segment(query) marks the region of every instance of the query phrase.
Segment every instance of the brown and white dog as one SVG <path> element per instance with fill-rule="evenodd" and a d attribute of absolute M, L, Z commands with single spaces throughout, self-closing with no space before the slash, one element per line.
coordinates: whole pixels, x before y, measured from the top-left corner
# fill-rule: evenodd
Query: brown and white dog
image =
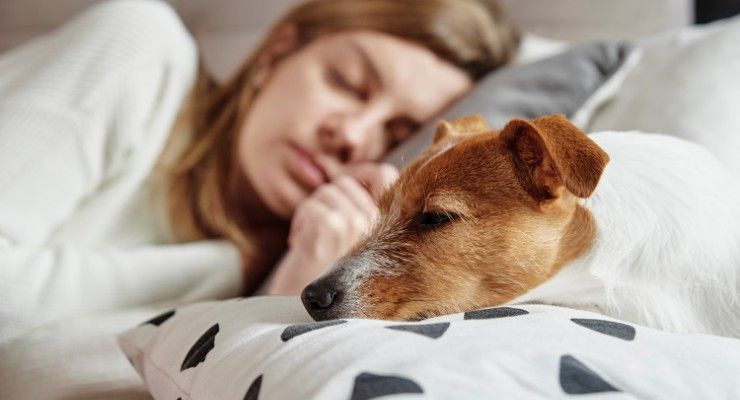
<path fill-rule="evenodd" d="M 631 132 L 603 132 L 587 136 L 562 116 L 557 115 L 531 120 L 513 120 L 496 133 L 477 115 L 439 125 L 433 146 L 407 167 L 380 201 L 380 219 L 371 233 L 326 274 L 304 289 L 301 297 L 309 313 L 317 320 L 340 318 L 369 318 L 413 320 L 509 303 L 537 302 L 586 309 L 633 322 L 667 330 L 740 336 L 740 300 L 738 294 L 740 272 L 740 193 L 736 179 L 703 147 L 669 136 Z"/>

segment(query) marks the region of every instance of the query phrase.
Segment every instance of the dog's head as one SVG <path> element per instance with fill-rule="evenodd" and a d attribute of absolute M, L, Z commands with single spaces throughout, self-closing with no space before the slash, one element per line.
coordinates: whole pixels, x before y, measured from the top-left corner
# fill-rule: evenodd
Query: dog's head
<path fill-rule="evenodd" d="M 595 235 L 595 225 L 589 212 L 579 204 L 578 199 L 588 197 L 596 187 L 608 159 L 607 154 L 563 116 L 555 115 L 529 121 L 517 119 L 510 122 L 499 132 L 493 131 L 478 115 L 439 125 L 433 146 L 402 172 L 398 180 L 383 196 L 380 203 L 380 218 L 371 233 L 325 275 L 304 289 L 302 299 L 309 313 L 317 320 L 340 318 L 369 318 L 413 320 L 505 303 L 539 285 L 587 250 Z"/>

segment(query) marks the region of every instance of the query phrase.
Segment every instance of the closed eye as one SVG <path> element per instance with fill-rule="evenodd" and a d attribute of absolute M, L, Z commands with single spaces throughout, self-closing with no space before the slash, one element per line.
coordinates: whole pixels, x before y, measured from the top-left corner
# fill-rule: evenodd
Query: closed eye
<path fill-rule="evenodd" d="M 367 101 L 369 97 L 368 91 L 362 88 L 354 86 L 341 72 L 333 68 L 328 68 L 327 75 L 328 79 L 333 85 L 355 97 L 359 100 L 363 102 Z"/>
<path fill-rule="evenodd" d="M 418 214 L 414 219 L 414 223 L 417 228 L 423 230 L 434 229 L 449 223 L 459 218 L 459 215 L 452 212 L 442 211 L 426 211 Z"/>

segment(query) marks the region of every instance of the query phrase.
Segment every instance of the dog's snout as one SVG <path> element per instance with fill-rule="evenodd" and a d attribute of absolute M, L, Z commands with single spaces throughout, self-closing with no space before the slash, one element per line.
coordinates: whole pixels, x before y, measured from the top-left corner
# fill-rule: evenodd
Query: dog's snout
<path fill-rule="evenodd" d="M 320 281 L 318 281 L 311 284 L 304 289 L 301 295 L 302 302 L 309 313 L 314 319 L 319 320 L 326 319 L 332 306 L 337 303 L 340 292 L 331 285 Z"/>
<path fill-rule="evenodd" d="M 332 304 L 337 293 L 337 291 L 326 286 L 316 285 L 311 285 L 303 290 L 303 300 L 306 305 L 312 309 L 317 309 L 321 310 L 329 308 Z"/>

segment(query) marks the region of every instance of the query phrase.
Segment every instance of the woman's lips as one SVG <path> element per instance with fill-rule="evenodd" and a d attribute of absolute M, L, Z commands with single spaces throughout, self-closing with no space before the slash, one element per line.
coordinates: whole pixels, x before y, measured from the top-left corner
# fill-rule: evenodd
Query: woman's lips
<path fill-rule="evenodd" d="M 308 186 L 313 190 L 322 184 L 328 182 L 328 177 L 324 169 L 316 160 L 312 154 L 303 148 L 295 144 L 291 143 L 290 146 L 296 155 L 295 159 L 295 163 L 291 163 L 293 167 L 292 169 L 298 179 L 304 184 Z"/>

